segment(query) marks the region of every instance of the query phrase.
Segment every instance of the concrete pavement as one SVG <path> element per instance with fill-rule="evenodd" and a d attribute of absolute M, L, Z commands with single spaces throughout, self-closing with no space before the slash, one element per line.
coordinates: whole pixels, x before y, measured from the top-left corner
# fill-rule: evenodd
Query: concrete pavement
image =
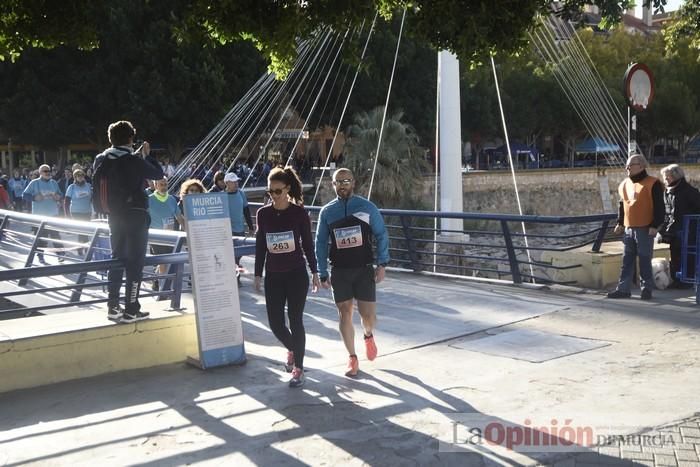
<path fill-rule="evenodd" d="M 285 352 L 268 330 L 262 295 L 253 294 L 251 282 L 246 277 L 241 293 L 248 363 L 245 367 L 215 369 L 204 372 L 182 364 L 130 371 L 0 395 L 0 465 L 429 465 L 598 465 L 621 462 L 630 465 L 700 465 L 692 452 L 700 443 L 698 388 L 700 384 L 700 314 L 690 291 L 658 291 L 653 301 L 604 299 L 601 294 L 575 290 L 508 286 L 395 273 L 379 290 L 380 314 L 376 335 L 380 357 L 367 363 L 360 348 L 361 372 L 357 379 L 344 378 L 345 353 L 337 333 L 334 307 L 327 291 L 310 297 L 307 307 L 307 382 L 301 390 L 288 389 L 281 363 Z M 613 439 L 624 445 L 595 447 L 576 452 L 539 447 L 546 452 L 517 452 L 468 438 L 466 429 L 485 422 L 518 428 L 552 426 L 553 419 L 561 426 L 612 426 Z M 641 438 L 670 423 L 677 428 L 677 436 Z M 561 448 L 566 437 L 561 430 L 556 437 Z"/>

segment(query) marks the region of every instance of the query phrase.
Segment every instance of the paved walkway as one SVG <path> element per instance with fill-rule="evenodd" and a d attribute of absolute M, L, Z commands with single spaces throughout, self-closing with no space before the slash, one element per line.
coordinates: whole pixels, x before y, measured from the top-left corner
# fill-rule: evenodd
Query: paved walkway
<path fill-rule="evenodd" d="M 673 466 L 679 467 L 700 465 L 700 415 L 688 419 L 633 436 L 626 436 L 622 439 L 612 443 L 608 446 L 597 448 L 597 453 L 585 453 L 555 462 L 554 467 L 577 467 L 599 465 L 603 456 L 605 465 Z"/>
<path fill-rule="evenodd" d="M 343 376 L 345 357 L 336 329 L 336 312 L 327 291 L 311 297 L 307 307 L 307 382 L 302 390 L 290 390 L 281 363 L 285 352 L 268 331 L 262 296 L 254 293 L 247 277 L 241 293 L 248 365 L 204 372 L 181 364 L 115 374 L 0 395 L 0 465 L 269 465 L 542 465 L 575 466 L 621 463 L 642 465 L 700 465 L 692 453 L 700 441 L 698 422 L 700 375 L 700 314 L 690 294 L 677 291 L 658 292 L 651 303 L 635 299 L 615 301 L 574 290 L 517 287 L 392 273 L 378 294 L 381 303 L 377 337 L 380 355 L 373 363 L 361 359 L 361 374 L 354 380 Z M 507 428 L 511 434 L 531 427 L 541 435 L 552 426 L 590 427 L 626 439 L 673 423 L 675 447 L 664 437 L 618 447 L 588 448 L 579 453 L 540 445 L 538 453 L 523 449 L 536 443 L 519 442 L 517 452 L 469 437 L 469 429 L 490 423 Z M 564 447 L 567 437 L 561 429 L 556 436 L 558 448 Z"/>

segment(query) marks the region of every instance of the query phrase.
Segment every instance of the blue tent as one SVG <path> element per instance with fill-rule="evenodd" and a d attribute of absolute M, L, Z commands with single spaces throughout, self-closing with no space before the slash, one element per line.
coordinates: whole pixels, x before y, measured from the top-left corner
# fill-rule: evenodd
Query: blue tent
<path fill-rule="evenodd" d="M 611 144 L 599 137 L 594 137 L 592 138 L 588 138 L 576 146 L 575 151 L 577 153 L 591 153 L 614 152 L 620 152 L 621 150 L 618 144 Z"/>

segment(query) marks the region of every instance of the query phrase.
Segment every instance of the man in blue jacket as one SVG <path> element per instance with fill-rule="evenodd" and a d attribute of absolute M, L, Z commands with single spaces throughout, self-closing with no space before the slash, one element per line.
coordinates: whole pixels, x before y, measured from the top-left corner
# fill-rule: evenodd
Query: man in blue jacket
<path fill-rule="evenodd" d="M 358 375 L 359 365 L 354 343 L 353 310 L 353 298 L 357 302 L 363 328 L 367 359 L 371 361 L 376 358 L 377 350 L 373 334 L 376 321 L 376 285 L 385 278 L 385 268 L 389 261 L 388 236 L 382 217 L 377 207 L 367 199 L 354 194 L 355 181 L 352 172 L 346 168 L 336 170 L 333 176 L 333 184 L 337 198 L 324 206 L 319 215 L 316 239 L 316 254 L 321 283 L 324 288 L 332 287 L 334 300 L 338 308 L 340 321 L 339 328 L 349 356 L 348 367 L 345 375 L 352 377 Z M 376 241 L 377 256 L 375 269 L 372 242 L 373 237 Z M 329 259 L 332 267 L 330 276 L 327 268 Z"/>

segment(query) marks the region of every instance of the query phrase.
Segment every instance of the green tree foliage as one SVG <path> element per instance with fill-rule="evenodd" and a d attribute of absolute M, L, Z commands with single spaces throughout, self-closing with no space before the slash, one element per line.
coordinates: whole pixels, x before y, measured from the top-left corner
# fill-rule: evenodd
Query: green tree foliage
<path fill-rule="evenodd" d="M 700 60 L 700 4 L 695 0 L 686 0 L 679 10 L 676 13 L 674 22 L 664 32 L 667 47 L 670 52 L 681 52 L 689 48 L 693 50 L 693 54 Z"/>
<path fill-rule="evenodd" d="M 376 162 L 372 192 L 372 198 L 379 206 L 394 207 L 416 206 L 423 194 L 416 191 L 416 179 L 420 178 L 427 168 L 422 151 L 418 144 L 418 138 L 411 126 L 401 121 L 403 117 L 403 112 L 396 112 L 385 120 L 379 156 Z M 347 129 L 348 140 L 344 152 L 344 165 L 352 170 L 356 179 L 359 193 L 366 195 L 372 175 L 384 108 L 377 107 L 370 111 L 357 114 L 354 118 L 354 124 Z"/>
<path fill-rule="evenodd" d="M 199 141 L 264 70 L 264 64 L 250 44 L 238 43 L 223 47 L 214 47 L 210 38 L 202 36 L 184 42 L 173 35 L 170 26 L 167 0 L 157 0 L 146 3 L 136 0 L 125 0 L 115 4 L 109 11 L 110 18 L 96 33 L 102 47 L 85 52 L 61 46 L 53 49 L 29 49 L 13 63 L 0 62 L 0 125 L 16 141 L 32 142 L 47 148 L 56 148 L 69 142 L 89 141 L 101 146 L 106 144 L 106 127 L 110 122 L 123 118 L 132 119 L 140 136 L 156 142 L 168 142 L 171 154 L 179 155 L 185 145 Z"/>
<path fill-rule="evenodd" d="M 626 106 L 622 93 L 622 77 L 629 63 L 638 62 L 647 64 L 653 72 L 655 81 L 655 95 L 654 100 L 646 111 L 638 112 L 638 139 L 647 149 L 647 155 L 654 158 L 654 144 L 662 137 L 679 139 L 681 150 L 686 139 L 693 136 L 700 128 L 700 119 L 697 110 L 700 106 L 700 84 L 697 79 L 700 74 L 700 66 L 694 54 L 686 49 L 670 55 L 666 54 L 664 48 L 664 37 L 658 34 L 649 36 L 631 35 L 621 30 L 617 30 L 609 35 L 596 35 L 589 31 L 583 31 L 580 36 L 623 116 L 626 117 Z"/>
<path fill-rule="evenodd" d="M 296 54 L 296 39 L 307 37 L 319 28 L 330 27 L 339 30 L 358 25 L 378 12 L 389 18 L 395 11 L 408 8 L 409 22 L 415 25 L 415 33 L 434 47 L 453 51 L 466 63 L 481 63 L 492 53 L 509 54 L 521 49 L 526 44 L 527 34 L 534 26 L 536 14 L 549 12 L 551 2 L 547 0 L 492 0 L 470 1 L 446 0 L 173 0 L 169 5 L 170 14 L 162 17 L 169 22 L 171 30 L 181 36 L 205 34 L 222 44 L 241 39 L 251 40 L 270 61 L 273 70 L 284 76 L 290 69 Z M 0 4 L 0 57 L 13 57 L 29 47 L 67 45 L 87 48 L 103 45 L 99 31 L 117 3 L 88 0 L 6 0 Z M 608 25 L 619 21 L 623 11 L 633 4 L 633 0 L 562 0 L 565 14 L 572 15 L 588 2 L 598 5 Z M 652 3 L 656 8 L 663 7 L 665 0 L 644 0 L 645 4 Z"/>

